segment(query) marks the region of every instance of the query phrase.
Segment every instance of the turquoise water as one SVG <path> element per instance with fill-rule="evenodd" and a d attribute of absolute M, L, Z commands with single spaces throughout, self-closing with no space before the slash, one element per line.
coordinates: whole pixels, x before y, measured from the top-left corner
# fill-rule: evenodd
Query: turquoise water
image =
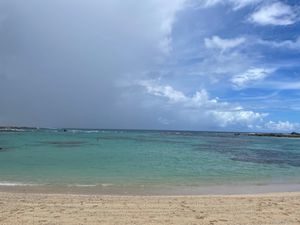
<path fill-rule="evenodd" d="M 0 132 L 0 184 L 6 185 L 11 184 L 96 185 L 129 185 L 133 186 L 144 185 L 176 185 L 192 186 L 197 185 L 248 183 L 253 184 L 276 183 L 300 183 L 300 139 L 242 136 L 236 136 L 232 133 L 192 132 L 144 131 L 108 130 L 69 130 L 65 132 L 58 130 L 43 130 L 22 131 L 20 132 Z"/>

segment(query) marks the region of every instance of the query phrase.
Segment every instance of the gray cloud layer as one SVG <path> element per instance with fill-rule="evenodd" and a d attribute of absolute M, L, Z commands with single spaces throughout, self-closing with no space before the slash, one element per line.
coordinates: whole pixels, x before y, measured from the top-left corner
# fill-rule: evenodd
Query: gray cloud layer
<path fill-rule="evenodd" d="M 136 74 L 156 64 L 167 47 L 167 39 L 169 28 L 175 8 L 165 7 L 155 1 L 140 1 L 134 0 L 126 1 L 100 1 L 46 0 L 42 1 L 36 0 L 21 1 L 15 0 L 1 1 L 0 22 L 0 105 L 0 123 L 7 124 L 48 126 L 87 127 L 144 127 L 150 125 L 143 122 L 147 118 L 133 99 L 124 98 L 124 89 L 115 86 L 116 80 L 121 79 L 134 79 L 130 74 Z"/>

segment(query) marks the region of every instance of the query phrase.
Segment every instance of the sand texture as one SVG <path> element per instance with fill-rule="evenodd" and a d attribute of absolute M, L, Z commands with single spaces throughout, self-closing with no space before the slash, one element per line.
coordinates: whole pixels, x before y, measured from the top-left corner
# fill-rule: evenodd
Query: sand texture
<path fill-rule="evenodd" d="M 76 225 L 115 224 L 125 225 L 126 224 L 176 224 L 180 225 L 189 224 L 253 224 L 257 225 L 270 224 L 274 225 L 300 224 L 300 193 L 275 193 L 277 194 L 210 196 L 177 196 L 171 197 L 139 196 L 135 197 L 127 196 L 76 195 L 60 194 L 32 194 L 10 193 L 0 192 L 0 225 Z"/>

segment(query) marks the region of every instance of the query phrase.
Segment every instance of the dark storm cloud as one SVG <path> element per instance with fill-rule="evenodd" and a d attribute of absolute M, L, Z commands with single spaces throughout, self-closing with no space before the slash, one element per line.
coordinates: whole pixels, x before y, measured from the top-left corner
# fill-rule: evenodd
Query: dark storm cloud
<path fill-rule="evenodd" d="M 124 90 L 114 85 L 125 73 L 128 80 L 135 79 L 127 74 L 136 74 L 154 65 L 163 50 L 160 45 L 167 33 L 160 24 L 169 19 L 167 12 L 157 10 L 158 5 L 153 1 L 142 2 L 138 1 L 96 1 L 46 0 L 42 1 L 34 0 L 23 1 L 9 0 L 1 2 L 0 19 L 0 105 L 0 120 L 2 124 L 42 126 L 93 127 L 117 127 L 136 126 L 142 112 L 138 112 L 138 105 L 127 98 L 125 104 L 119 102 Z"/>

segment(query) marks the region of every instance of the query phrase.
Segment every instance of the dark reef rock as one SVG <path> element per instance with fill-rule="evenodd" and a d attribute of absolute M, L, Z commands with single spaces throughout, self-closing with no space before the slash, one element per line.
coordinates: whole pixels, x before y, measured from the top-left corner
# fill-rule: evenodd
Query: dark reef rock
<path fill-rule="evenodd" d="M 289 134 L 285 133 L 248 133 L 248 136 L 255 136 L 270 137 L 280 137 L 295 138 L 300 138 L 300 133 L 293 132 Z"/>
<path fill-rule="evenodd" d="M 0 147 L 0 152 L 4 152 L 7 151 L 7 148 Z"/>

